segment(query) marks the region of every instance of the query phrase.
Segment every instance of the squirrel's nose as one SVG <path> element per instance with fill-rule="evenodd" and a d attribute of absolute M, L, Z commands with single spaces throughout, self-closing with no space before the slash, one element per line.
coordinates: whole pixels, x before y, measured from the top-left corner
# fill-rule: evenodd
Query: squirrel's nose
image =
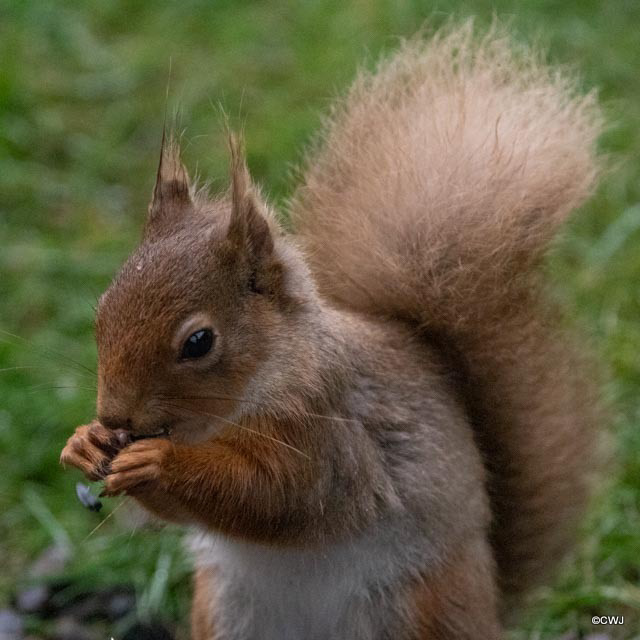
<path fill-rule="evenodd" d="M 132 421 L 130 417 L 110 415 L 98 415 L 98 419 L 101 424 L 106 427 L 113 430 L 122 430 L 131 431 L 133 427 Z"/>

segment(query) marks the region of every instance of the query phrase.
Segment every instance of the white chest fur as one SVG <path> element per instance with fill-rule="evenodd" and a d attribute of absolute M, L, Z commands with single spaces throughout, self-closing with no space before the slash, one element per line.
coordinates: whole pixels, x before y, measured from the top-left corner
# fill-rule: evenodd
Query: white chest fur
<path fill-rule="evenodd" d="M 210 586 L 216 602 L 212 603 L 218 636 L 225 640 L 354 640 L 380 637 L 390 621 L 384 610 L 391 607 L 393 596 L 385 586 L 392 584 L 399 574 L 406 574 L 409 558 L 406 552 L 397 553 L 397 540 L 368 535 L 353 542 L 339 544 L 316 550 L 283 549 L 232 540 L 209 534 L 195 534 L 190 541 L 190 547 L 195 554 L 199 566 L 215 567 L 215 582 Z"/>

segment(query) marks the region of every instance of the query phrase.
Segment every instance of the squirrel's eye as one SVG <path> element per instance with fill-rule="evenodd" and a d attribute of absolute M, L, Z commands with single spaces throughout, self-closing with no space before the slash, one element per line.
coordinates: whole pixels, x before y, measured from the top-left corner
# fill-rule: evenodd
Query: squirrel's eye
<path fill-rule="evenodd" d="M 181 358 L 188 359 L 199 358 L 207 354 L 211 350 L 214 340 L 213 332 L 209 329 L 202 329 L 193 333 L 185 342 L 182 349 Z"/>

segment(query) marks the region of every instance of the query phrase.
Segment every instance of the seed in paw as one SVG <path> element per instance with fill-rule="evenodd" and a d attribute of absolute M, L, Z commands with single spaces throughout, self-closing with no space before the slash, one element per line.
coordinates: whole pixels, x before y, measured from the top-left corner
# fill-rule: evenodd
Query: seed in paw
<path fill-rule="evenodd" d="M 80 482 L 76 483 L 76 494 L 80 502 L 88 509 L 97 513 L 102 507 L 102 502 L 90 493 L 90 487 Z"/>

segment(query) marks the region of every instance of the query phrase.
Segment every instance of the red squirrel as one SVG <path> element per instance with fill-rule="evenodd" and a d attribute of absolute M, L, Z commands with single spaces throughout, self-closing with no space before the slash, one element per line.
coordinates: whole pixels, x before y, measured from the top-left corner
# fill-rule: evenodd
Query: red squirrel
<path fill-rule="evenodd" d="M 96 325 L 99 368 L 96 420 L 75 430 L 60 459 L 103 483 L 106 496 L 129 495 L 162 519 L 185 524 L 195 561 L 195 589 L 191 622 L 194 640 L 480 640 L 501 638 L 505 616 L 527 589 L 543 580 L 570 547 L 587 500 L 600 411 L 582 354 L 544 293 L 537 266 L 565 218 L 592 193 L 600 163 L 594 146 L 602 124 L 594 96 L 580 96 L 571 80 L 515 47 L 499 28 L 481 37 L 468 23 L 409 41 L 372 73 L 361 72 L 350 91 L 338 101 L 307 161 L 287 210 L 295 233 L 285 233 L 248 173 L 240 143 L 231 135 L 231 184 L 227 193 L 212 198 L 190 181 L 174 138 L 165 141 L 142 241 L 99 301 Z"/>

